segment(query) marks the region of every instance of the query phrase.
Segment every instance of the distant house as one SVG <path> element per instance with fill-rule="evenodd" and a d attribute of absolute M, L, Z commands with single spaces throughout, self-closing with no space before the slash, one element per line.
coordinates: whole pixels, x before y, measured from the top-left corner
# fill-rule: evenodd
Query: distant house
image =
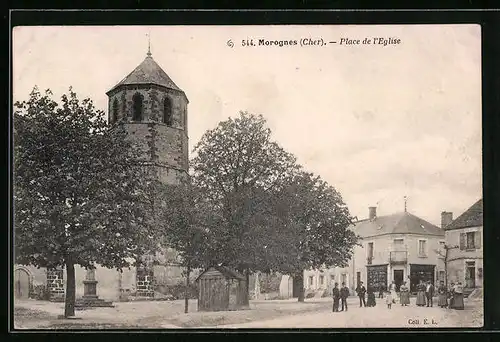
<path fill-rule="evenodd" d="M 483 225 L 483 200 L 481 199 L 475 203 L 461 215 L 445 227 L 445 239 L 447 245 L 455 247 L 449 251 L 448 260 L 448 282 L 456 282 L 461 281 L 465 288 L 469 291 L 477 287 L 483 287 L 483 249 L 482 245 Z"/>
<path fill-rule="evenodd" d="M 304 271 L 304 287 L 306 291 L 313 291 L 330 290 L 335 282 L 340 283 L 345 282 L 353 294 L 358 284 L 362 281 L 366 285 L 387 287 L 394 280 L 398 291 L 402 282 L 406 281 L 413 293 L 416 286 L 420 280 L 434 282 L 438 280 L 445 280 L 444 263 L 437 252 L 445 242 L 445 233 L 443 229 L 416 216 L 406 211 L 399 213 L 377 217 L 376 207 L 370 207 L 368 218 L 356 222 L 351 228 L 360 238 L 360 246 L 354 247 L 354 254 L 349 263 L 348 267 Z M 294 280 L 290 277 L 284 277 L 280 289 L 282 297 L 296 297 L 297 291 Z M 451 221 L 449 213 L 443 212 L 442 217 L 442 226 Z"/>
<path fill-rule="evenodd" d="M 357 222 L 353 228 L 354 232 L 361 238 L 361 246 L 355 247 L 354 257 L 351 263 L 353 284 L 358 284 L 361 280 L 366 285 L 387 287 L 393 280 L 398 291 L 402 282 L 406 281 L 412 292 L 416 291 L 415 287 L 421 280 L 434 282 L 440 279 L 444 279 L 444 264 L 437 252 L 444 243 L 445 231 L 435 225 L 406 211 L 399 213 L 377 217 L 376 207 L 370 207 L 368 219 Z"/>

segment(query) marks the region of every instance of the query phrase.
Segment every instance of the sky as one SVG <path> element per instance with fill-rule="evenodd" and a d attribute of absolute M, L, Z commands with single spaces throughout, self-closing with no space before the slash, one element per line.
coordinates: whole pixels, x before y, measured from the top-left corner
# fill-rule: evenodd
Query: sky
<path fill-rule="evenodd" d="M 80 98 L 91 98 L 98 109 L 108 111 L 106 93 L 146 58 L 149 40 L 153 58 L 186 94 L 189 100 L 188 113 L 190 149 L 196 144 L 206 130 L 214 128 L 220 121 L 237 116 L 240 109 L 265 116 L 276 142 L 295 155 L 306 169 L 319 175 L 340 192 L 352 215 L 360 219 L 368 217 L 368 206 L 376 206 L 379 216 L 403 211 L 406 195 L 408 211 L 439 226 L 441 211 L 451 211 L 456 218 L 482 196 L 481 77 L 480 25 L 349 25 L 299 26 L 278 25 L 274 26 L 88 26 L 16 27 L 13 32 L 13 101 L 26 100 L 35 85 L 42 90 L 50 88 L 58 98 L 72 86 Z M 298 40 L 297 46 L 258 46 L 258 40 Z M 303 38 L 323 39 L 324 46 L 300 46 Z M 372 44 L 340 45 L 341 38 L 354 40 L 372 39 Z M 374 37 L 400 39 L 400 44 L 373 44 Z M 253 39 L 256 46 L 241 46 L 241 40 Z"/>

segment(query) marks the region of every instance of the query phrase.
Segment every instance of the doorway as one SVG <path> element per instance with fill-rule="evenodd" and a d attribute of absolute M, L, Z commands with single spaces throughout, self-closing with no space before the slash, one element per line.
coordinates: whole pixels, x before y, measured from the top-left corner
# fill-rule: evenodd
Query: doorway
<path fill-rule="evenodd" d="M 15 298 L 20 299 L 29 299 L 30 281 L 29 275 L 27 271 L 23 269 L 17 269 L 16 271 L 15 269 L 14 280 L 14 290 Z"/>
<path fill-rule="evenodd" d="M 475 281 L 476 275 L 475 266 L 475 262 L 473 261 L 469 262 L 466 262 L 466 266 L 465 283 L 465 287 L 468 288 L 475 288 Z"/>
<path fill-rule="evenodd" d="M 434 283 L 435 269 L 435 265 L 411 264 L 410 267 L 410 292 L 416 293 L 416 287 L 421 281 L 424 282 L 430 281 L 433 285 Z"/>
<path fill-rule="evenodd" d="M 404 277 L 404 271 L 402 270 L 393 270 L 393 277 L 396 289 L 396 293 L 400 291 L 400 286 L 402 285 Z"/>

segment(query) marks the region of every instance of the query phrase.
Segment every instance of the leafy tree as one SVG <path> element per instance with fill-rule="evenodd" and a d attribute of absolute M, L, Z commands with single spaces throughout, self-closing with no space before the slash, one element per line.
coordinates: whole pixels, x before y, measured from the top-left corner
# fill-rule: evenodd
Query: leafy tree
<path fill-rule="evenodd" d="M 248 302 L 248 282 L 250 272 L 260 270 L 264 272 L 268 265 L 262 262 L 266 257 L 266 235 L 270 235 L 268 221 L 274 214 L 265 207 L 269 200 L 269 194 L 298 170 L 295 157 L 286 151 L 271 138 L 271 130 L 267 127 L 264 117 L 241 111 L 239 117 L 235 119 L 230 118 L 222 122 L 214 129 L 207 131 L 195 147 L 196 156 L 191 163 L 193 170 L 193 184 L 204 192 L 212 212 L 219 214 L 220 221 L 208 229 L 212 238 L 207 252 L 214 263 L 220 263 L 245 273 L 247 289 L 245 302 Z"/>
<path fill-rule="evenodd" d="M 185 269 L 186 282 L 185 307 L 185 313 L 188 313 L 188 292 L 191 284 L 189 284 L 191 271 L 196 268 L 209 266 L 208 255 L 205 248 L 210 241 L 207 231 L 208 225 L 216 225 L 220 220 L 210 211 L 204 196 L 200 190 L 192 186 L 188 180 L 176 185 L 165 185 L 162 187 L 163 193 L 162 197 L 164 202 L 162 206 L 161 219 L 164 224 L 162 233 L 163 237 L 162 244 L 164 248 L 173 248 L 179 257 L 181 264 Z"/>
<path fill-rule="evenodd" d="M 120 127 L 110 130 L 104 119 L 104 112 L 95 109 L 91 100 L 87 99 L 80 102 L 70 87 L 69 94 L 63 95 L 59 104 L 53 100 L 49 89 L 42 95 L 35 87 L 28 101 L 16 102 L 14 116 L 14 175 L 15 257 L 17 263 L 47 268 L 66 267 L 67 281 L 65 308 L 65 317 L 74 316 L 75 292 L 75 264 L 90 269 L 97 264 L 109 268 L 121 269 L 130 266 L 130 262 L 155 249 L 154 222 L 154 196 L 148 195 L 155 192 L 154 176 L 141 166 L 139 153 L 126 138 L 126 132 Z"/>
<path fill-rule="evenodd" d="M 302 172 L 288 184 L 279 189 L 274 206 L 280 221 L 273 237 L 269 239 L 273 244 L 268 250 L 274 255 L 270 259 L 274 269 L 291 275 L 299 280 L 300 284 L 299 301 L 304 301 L 303 284 L 303 270 L 324 267 L 345 267 L 353 254 L 353 247 L 357 244 L 358 238 L 349 228 L 354 221 L 340 194 L 335 189 L 319 177 L 310 173 Z"/>

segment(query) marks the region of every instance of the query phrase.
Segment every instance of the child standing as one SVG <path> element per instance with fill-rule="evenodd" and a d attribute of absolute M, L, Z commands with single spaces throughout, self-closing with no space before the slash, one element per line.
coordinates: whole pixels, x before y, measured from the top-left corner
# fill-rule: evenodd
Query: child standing
<path fill-rule="evenodd" d="M 388 309 L 391 309 L 394 297 L 393 299 L 393 297 L 391 292 L 389 292 L 391 291 L 387 292 L 386 298 L 386 302 Z"/>

